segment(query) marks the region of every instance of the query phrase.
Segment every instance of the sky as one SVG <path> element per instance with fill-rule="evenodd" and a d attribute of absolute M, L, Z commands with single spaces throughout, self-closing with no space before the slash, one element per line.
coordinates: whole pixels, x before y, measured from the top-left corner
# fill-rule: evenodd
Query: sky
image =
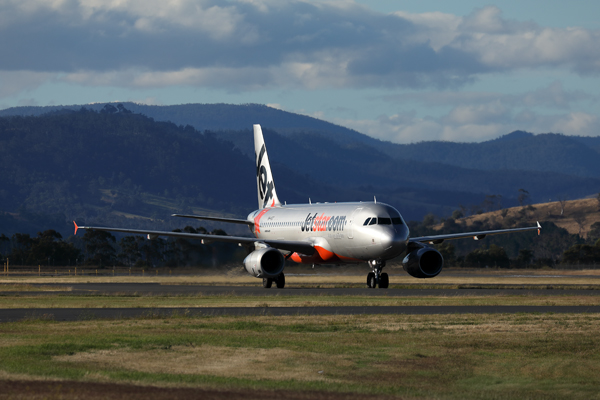
<path fill-rule="evenodd" d="M 378 0 L 300 1 L 264 0 L 0 0 L 0 109 L 28 105 L 62 105 L 126 101 L 158 105 L 197 103 L 261 104 L 326 120 L 377 138 L 398 143 L 412 143 L 429 140 L 479 142 L 493 139 L 516 130 L 586 136 L 600 136 L 600 2 L 596 0 L 509 0 L 486 2 L 470 0 Z"/>

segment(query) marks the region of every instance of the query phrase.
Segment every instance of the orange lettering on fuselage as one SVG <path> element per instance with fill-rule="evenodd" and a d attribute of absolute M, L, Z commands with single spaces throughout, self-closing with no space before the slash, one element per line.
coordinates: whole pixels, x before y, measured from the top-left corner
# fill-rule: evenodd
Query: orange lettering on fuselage
<path fill-rule="evenodd" d="M 319 217 L 318 213 L 313 214 L 308 214 L 305 220 L 301 226 L 301 231 L 306 232 L 343 231 L 346 221 L 346 216 L 325 216 L 324 212 Z"/>

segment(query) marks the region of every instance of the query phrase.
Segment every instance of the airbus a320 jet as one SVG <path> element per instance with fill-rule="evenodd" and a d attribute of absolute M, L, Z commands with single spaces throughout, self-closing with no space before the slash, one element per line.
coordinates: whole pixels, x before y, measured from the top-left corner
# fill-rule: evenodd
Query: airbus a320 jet
<path fill-rule="evenodd" d="M 437 276 L 443 269 L 443 256 L 430 244 L 439 244 L 445 240 L 467 238 L 479 240 L 489 235 L 536 230 L 542 229 L 539 223 L 533 227 L 428 236 L 411 238 L 407 226 L 400 213 L 392 206 L 377 202 L 319 203 L 292 205 L 282 204 L 278 198 L 260 125 L 254 125 L 254 137 L 258 199 L 259 208 L 248 215 L 246 219 L 237 219 L 192 215 L 173 214 L 173 216 L 247 225 L 255 237 L 239 237 L 173 232 L 84 226 L 78 227 L 75 222 L 75 234 L 81 229 L 130 233 L 146 235 L 149 240 L 162 236 L 236 243 L 249 247 L 251 251 L 243 261 L 246 271 L 257 278 L 262 278 L 264 288 L 270 288 L 274 282 L 279 289 L 285 286 L 284 268 L 286 259 L 300 263 L 317 265 L 326 264 L 347 264 L 367 262 L 372 271 L 367 274 L 367 285 L 371 288 L 388 288 L 390 276 L 382 271 L 387 261 L 406 253 L 403 263 L 404 270 L 415 278 L 431 278 Z"/>

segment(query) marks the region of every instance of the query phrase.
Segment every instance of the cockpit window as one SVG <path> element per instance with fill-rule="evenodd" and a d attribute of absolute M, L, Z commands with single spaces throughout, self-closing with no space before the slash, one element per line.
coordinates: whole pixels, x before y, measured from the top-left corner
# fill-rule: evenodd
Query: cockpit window
<path fill-rule="evenodd" d="M 367 218 L 364 223 L 363 226 L 369 225 L 369 223 L 371 219 L 372 218 Z"/>
<path fill-rule="evenodd" d="M 394 225 L 402 225 L 404 224 L 402 219 L 399 213 L 394 209 L 388 209 L 389 214 Z"/>
<path fill-rule="evenodd" d="M 391 225 L 392 221 L 391 222 L 391 218 L 378 217 L 378 224 L 381 225 Z"/>
<path fill-rule="evenodd" d="M 377 218 L 372 218 L 369 225 L 375 225 L 377 222 Z"/>

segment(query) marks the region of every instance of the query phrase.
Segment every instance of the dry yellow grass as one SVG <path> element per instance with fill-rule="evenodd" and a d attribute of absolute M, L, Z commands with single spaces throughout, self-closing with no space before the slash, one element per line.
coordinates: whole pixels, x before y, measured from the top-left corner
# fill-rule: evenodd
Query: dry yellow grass
<path fill-rule="evenodd" d="M 600 207 L 597 199 L 592 198 L 590 199 L 583 199 L 566 201 L 563 216 L 560 215 L 561 211 L 561 205 L 559 201 L 545 203 L 541 203 L 533 205 L 536 210 L 527 212 L 528 217 L 531 221 L 552 222 L 565 229 L 572 234 L 579 234 L 580 227 L 576 219 L 582 216 L 584 220 L 581 229 L 582 237 L 586 237 L 591 225 L 596 222 L 600 222 Z M 473 216 L 463 219 L 468 227 L 475 221 L 480 221 L 485 219 L 502 221 L 501 211 L 495 211 Z M 507 219 L 512 217 L 520 220 L 519 213 L 523 207 L 514 207 L 508 209 Z"/>
<path fill-rule="evenodd" d="M 166 349 L 141 350 L 123 349 L 114 349 L 79 353 L 54 357 L 54 361 L 93 365 L 104 369 L 121 368 L 136 371 L 154 373 L 183 374 L 207 374 L 218 376 L 253 379 L 321 381 L 333 381 L 318 373 L 322 366 L 322 355 L 312 352 L 301 352 L 278 348 L 272 349 L 202 345 L 200 346 L 173 346 Z M 332 362 L 334 357 L 336 365 L 350 365 L 342 356 L 328 356 L 328 362 Z"/>
<path fill-rule="evenodd" d="M 600 270 L 578 270 L 574 271 L 550 270 L 469 270 L 458 269 L 445 270 L 437 277 L 430 279 L 417 279 L 410 276 L 397 266 L 391 266 L 385 269 L 390 275 L 390 285 L 397 285 L 587 285 L 600 285 Z M 59 277 L 17 276 L 4 277 L 0 278 L 0 284 L 22 285 L 56 283 L 65 285 L 79 283 L 156 283 L 166 285 L 200 285 L 223 286 L 258 286 L 262 284 L 261 280 L 237 271 L 224 271 L 223 274 L 215 273 L 211 275 L 191 275 L 169 276 L 160 275 L 140 276 L 63 276 Z M 303 269 L 297 269 L 293 267 L 286 269 L 286 287 L 328 287 L 359 286 L 366 285 L 366 275 L 369 268 L 365 268 L 345 269 L 345 274 L 336 274 L 334 269 L 321 269 L 317 268 L 309 273 Z"/>

